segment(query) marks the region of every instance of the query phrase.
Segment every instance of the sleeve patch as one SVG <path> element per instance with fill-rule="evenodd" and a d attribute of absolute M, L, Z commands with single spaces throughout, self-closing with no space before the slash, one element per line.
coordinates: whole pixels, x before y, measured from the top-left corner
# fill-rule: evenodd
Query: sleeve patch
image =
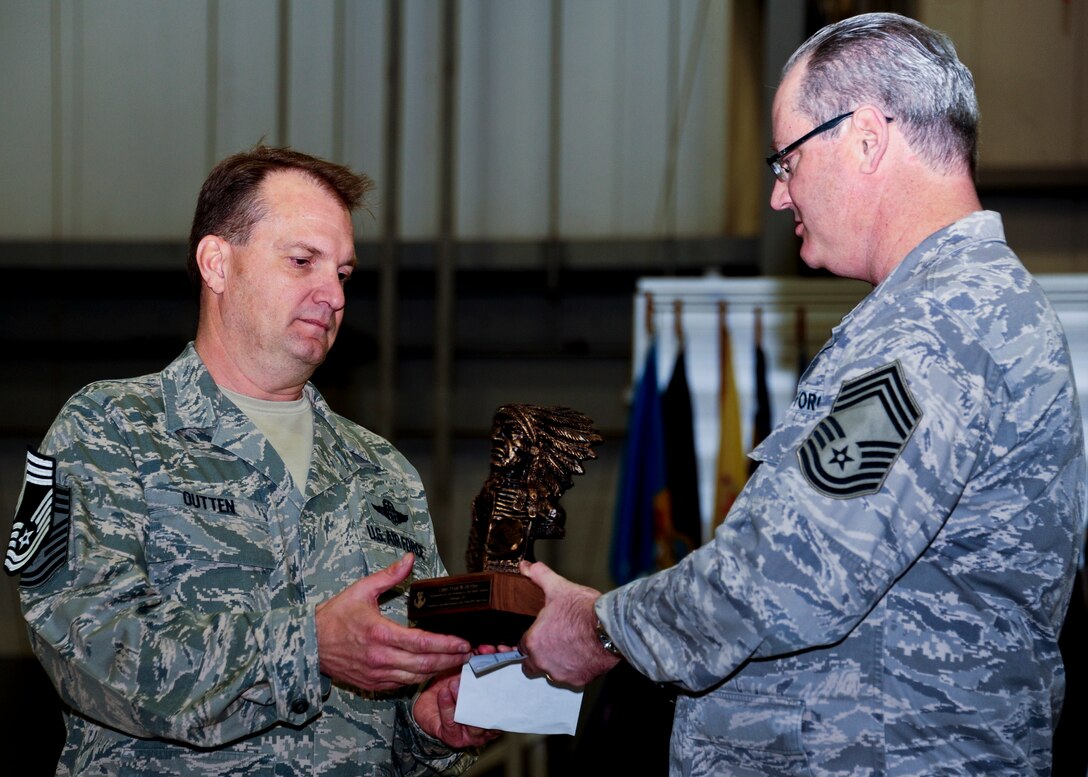
<path fill-rule="evenodd" d="M 5 571 L 12 576 L 21 575 L 20 582 L 21 587 L 34 587 L 45 581 L 67 558 L 70 494 L 69 489 L 56 486 L 56 460 L 28 449 L 27 453 L 23 486 L 4 562 Z"/>
<path fill-rule="evenodd" d="M 797 455 L 802 473 L 811 486 L 826 496 L 843 499 L 876 493 L 916 427 L 922 415 L 904 380 L 899 362 L 894 362 L 855 379 L 844 383 L 829 415 L 819 422 L 798 450 Z"/>

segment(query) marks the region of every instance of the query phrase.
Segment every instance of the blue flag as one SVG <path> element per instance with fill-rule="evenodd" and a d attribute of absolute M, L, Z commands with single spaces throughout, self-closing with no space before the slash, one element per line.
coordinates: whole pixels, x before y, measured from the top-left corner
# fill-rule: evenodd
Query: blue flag
<path fill-rule="evenodd" d="M 666 488 L 662 412 L 657 380 L 656 357 L 656 343 L 650 343 L 629 415 L 623 467 L 620 476 L 616 505 L 610 561 L 610 572 L 616 584 L 621 585 L 657 569 L 656 538 L 662 535 L 667 527 L 671 528 L 668 492 Z"/>

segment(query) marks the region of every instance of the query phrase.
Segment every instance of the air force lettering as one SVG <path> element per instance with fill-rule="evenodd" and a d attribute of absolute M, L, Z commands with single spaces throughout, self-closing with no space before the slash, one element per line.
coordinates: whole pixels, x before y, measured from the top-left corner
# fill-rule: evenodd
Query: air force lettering
<path fill-rule="evenodd" d="M 5 571 L 11 576 L 21 575 L 20 586 L 32 587 L 44 582 L 67 558 L 68 517 L 70 496 L 68 489 L 55 486 L 55 460 L 28 449 L 26 458 L 24 482 L 4 562 Z"/>
<path fill-rule="evenodd" d="M 807 481 L 819 492 L 829 497 L 843 499 L 872 494 L 878 490 L 919 422 L 921 413 L 904 380 L 900 364 L 894 362 L 843 384 L 829 415 L 819 422 L 797 451 L 801 469 Z"/>

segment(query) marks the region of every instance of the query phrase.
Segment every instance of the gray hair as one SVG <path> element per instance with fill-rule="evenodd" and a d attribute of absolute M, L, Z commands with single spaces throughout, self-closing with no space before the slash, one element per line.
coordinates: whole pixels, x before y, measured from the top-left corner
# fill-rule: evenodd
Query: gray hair
<path fill-rule="evenodd" d="M 797 94 L 795 109 L 817 124 L 866 104 L 874 104 L 895 120 L 911 148 L 931 167 L 945 173 L 967 170 L 974 176 L 978 151 L 978 107 L 972 74 L 960 60 L 949 37 L 899 14 L 875 13 L 851 17 L 819 30 L 793 54 L 783 69 L 783 77 L 798 63 L 806 66 Z"/>

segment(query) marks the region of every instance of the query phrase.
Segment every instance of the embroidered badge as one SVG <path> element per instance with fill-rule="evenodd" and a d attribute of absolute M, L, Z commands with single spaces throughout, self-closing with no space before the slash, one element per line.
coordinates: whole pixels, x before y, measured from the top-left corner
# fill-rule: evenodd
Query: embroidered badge
<path fill-rule="evenodd" d="M 45 581 L 67 558 L 70 491 L 55 485 L 55 460 L 29 449 L 27 453 L 23 488 L 4 562 L 5 571 L 10 575 L 21 575 L 20 586 L 33 587 Z"/>
<path fill-rule="evenodd" d="M 383 499 L 381 506 L 371 505 L 375 511 L 382 515 L 391 521 L 394 525 L 398 525 L 408 520 L 408 516 L 404 513 L 399 512 L 389 499 Z"/>
<path fill-rule="evenodd" d="M 850 498 L 874 493 L 879 490 L 887 474 L 901 453 L 922 416 L 904 380 L 899 363 L 895 362 L 853 380 L 844 383 L 829 415 L 816 426 L 797 452 L 800 467 L 807 481 L 819 492 L 833 498 Z"/>

